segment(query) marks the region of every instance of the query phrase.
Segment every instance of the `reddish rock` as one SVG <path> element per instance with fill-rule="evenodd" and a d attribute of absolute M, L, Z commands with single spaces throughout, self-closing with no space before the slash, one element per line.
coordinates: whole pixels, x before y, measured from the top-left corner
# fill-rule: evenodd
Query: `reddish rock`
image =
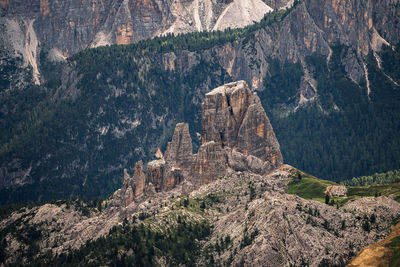
<path fill-rule="evenodd" d="M 261 104 L 259 97 L 255 94 L 253 94 L 245 116 L 241 124 L 237 137 L 236 146 L 239 152 L 255 156 L 262 160 L 270 163 L 270 170 L 283 164 L 283 159 L 280 151 L 280 147 L 268 118 Z"/>

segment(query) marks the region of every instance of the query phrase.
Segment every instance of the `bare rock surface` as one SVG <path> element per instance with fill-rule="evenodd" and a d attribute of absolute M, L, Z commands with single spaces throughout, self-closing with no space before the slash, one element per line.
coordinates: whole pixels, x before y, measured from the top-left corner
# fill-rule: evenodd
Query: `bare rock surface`
<path fill-rule="evenodd" d="M 347 188 L 345 186 L 341 185 L 337 186 L 328 186 L 326 189 L 325 194 L 329 194 L 332 198 L 332 196 L 339 197 L 343 197 L 347 196 Z"/>
<path fill-rule="evenodd" d="M 171 142 L 168 143 L 168 146 L 164 156 L 165 156 L 165 161 L 173 167 L 182 169 L 186 169 L 190 168 L 193 160 L 192 149 L 192 142 L 189 131 L 189 125 L 186 123 L 178 123 L 175 128 L 174 134 Z"/>
<path fill-rule="evenodd" d="M 221 86 L 206 94 L 205 100 L 202 106 L 202 142 L 204 143 L 213 140 L 238 151 L 246 155 L 252 155 L 270 163 L 270 169 L 281 165 L 283 161 L 278 142 L 273 131 L 272 127 L 257 95 L 251 93 L 245 81 L 240 81 Z"/>
<path fill-rule="evenodd" d="M 171 142 L 169 142 L 163 159 L 155 160 L 148 163 L 146 169 L 146 175 L 142 174 L 143 165 L 141 161 L 136 164 L 134 177 L 130 178 L 128 174 L 124 171 L 124 183 L 121 191 L 115 192 L 115 204 L 122 203 L 125 207 L 144 194 L 147 185 L 153 186 L 156 192 L 171 190 L 184 180 L 188 180 L 194 186 L 205 184 L 217 180 L 232 171 L 250 171 L 261 175 L 282 165 L 283 161 L 278 142 L 269 121 L 257 95 L 251 93 L 245 81 L 239 81 L 226 84 L 214 89 L 208 93 L 202 106 L 202 143 L 197 154 L 192 154 L 192 142 L 189 131 L 189 125 L 185 123 L 177 123 Z"/>
<path fill-rule="evenodd" d="M 155 229 L 162 229 L 173 223 L 172 219 L 179 215 L 189 221 L 198 221 L 207 220 L 214 226 L 211 235 L 205 242 L 204 246 L 214 245 L 219 239 L 229 236 L 231 241 L 226 250 L 214 254 L 215 260 L 222 262 L 229 262 L 233 266 L 299 266 L 303 264 L 310 266 L 318 266 L 323 263 L 341 265 L 345 264 L 364 247 L 383 238 L 390 232 L 392 223 L 400 219 L 400 204 L 389 197 L 376 197 L 360 198 L 340 208 L 285 193 L 289 182 L 297 170 L 287 165 L 283 165 L 264 175 L 259 175 L 249 171 L 237 172 L 230 169 L 224 177 L 194 188 L 187 179 L 168 191 L 154 192 L 151 196 L 125 206 L 109 206 L 102 212 L 94 210 L 84 215 L 76 205 L 56 204 L 49 204 L 15 212 L 8 218 L 0 222 L 0 229 L 4 230 L 13 225 L 17 226 L 20 233 L 32 227 L 41 231 L 43 237 L 40 242 L 40 253 L 51 251 L 55 253 L 67 252 L 70 248 L 80 248 L 86 241 L 96 239 L 101 236 L 105 236 L 112 227 L 141 214 L 149 214 L 149 219 L 139 222 L 147 224 Z M 18 254 L 27 249 L 27 245 L 17 238 L 18 232 L 9 232 L 7 236 L 6 261 L 11 263 Z M 182 205 L 182 201 L 189 198 L 200 203 L 207 200 L 207 206 L 202 210 L 191 206 L 186 208 Z M 371 226 L 366 230 L 364 224 L 368 221 Z M 186 188 L 192 188 L 189 193 Z"/>

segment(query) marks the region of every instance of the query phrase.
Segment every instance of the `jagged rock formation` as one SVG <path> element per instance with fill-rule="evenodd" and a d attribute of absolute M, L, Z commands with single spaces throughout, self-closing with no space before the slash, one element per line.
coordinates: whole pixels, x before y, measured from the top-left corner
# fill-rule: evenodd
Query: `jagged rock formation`
<path fill-rule="evenodd" d="M 192 149 L 192 140 L 190 136 L 189 129 L 189 125 L 185 123 L 178 123 L 175 127 L 174 135 L 173 136 L 172 141 L 168 143 L 167 149 L 164 156 L 166 161 L 172 167 L 182 169 L 186 169 L 190 168 L 193 160 Z"/>
<path fill-rule="evenodd" d="M 176 34 L 207 30 L 216 30 L 246 26 L 262 19 L 264 14 L 273 10 L 261 0 L 212 1 L 208 0 L 175 1 L 171 0 L 141 1 L 126 0 L 86 1 L 77 0 L 69 1 L 59 1 L 37 0 L 29 1 L 28 8 L 25 1 L 19 0 L 17 1 L 0 1 L 0 29 L 1 35 L 8 36 L 5 40 L 9 50 L 23 56 L 25 63 L 32 67 L 35 83 L 40 84 L 40 74 L 38 68 L 39 45 L 50 49 L 50 55 L 53 60 L 62 60 L 88 47 L 95 47 L 114 44 L 130 44 L 145 39 L 169 33 Z M 6 46 L 0 46 L 3 50 Z"/>
<path fill-rule="evenodd" d="M 265 161 L 269 161 L 273 165 L 278 165 L 282 164 L 282 156 L 273 130 L 257 95 L 251 93 L 245 81 L 240 82 L 232 83 L 219 87 L 206 94 L 205 100 L 202 106 L 202 144 L 213 140 L 223 145 L 227 146 L 246 155 L 253 155 Z"/>
<path fill-rule="evenodd" d="M 68 253 L 72 249 L 78 249 L 88 241 L 102 237 L 107 238 L 108 231 L 116 225 L 128 223 L 138 226 L 142 224 L 161 231 L 176 223 L 176 217 L 186 218 L 186 224 L 195 221 L 208 220 L 213 226 L 213 231 L 202 247 L 211 247 L 228 235 L 231 241 L 228 247 L 221 251 L 211 251 L 216 260 L 223 262 L 230 262 L 230 266 L 313 266 L 320 266 L 324 263 L 330 265 L 344 265 L 364 247 L 385 237 L 390 231 L 392 223 L 399 220 L 400 204 L 388 196 L 359 198 L 339 208 L 323 204 L 315 200 L 308 200 L 285 193 L 292 176 L 299 170 L 285 164 L 265 175 L 258 175 L 251 172 L 235 172 L 226 177 L 196 188 L 188 195 L 182 183 L 169 191 L 160 192 L 127 207 L 111 205 L 102 212 L 92 210 L 85 215 L 75 205 L 62 203 L 51 204 L 20 210 L 0 222 L 0 229 L 5 233 L 4 262 L 10 264 L 16 262 L 29 253 L 29 248 L 33 245 L 26 243 L 31 239 L 19 238 L 35 231 L 41 232 L 40 238 L 35 240 L 39 249 L 36 255 L 41 256 L 50 252 L 54 254 Z M 192 203 L 200 203 L 208 201 L 205 210 L 201 211 L 178 204 L 189 198 Z M 153 214 L 145 220 L 132 221 L 132 217 L 139 218 L 141 214 Z M 125 251 L 121 248 L 118 253 L 138 253 L 134 250 Z M 249 186 L 254 190 L 253 198 L 249 198 Z M 218 200 L 210 202 L 210 195 L 215 196 Z M 369 231 L 363 226 L 367 221 L 370 225 Z M 245 242 L 245 237 L 253 234 L 252 239 Z M 204 263 L 205 258 L 200 258 L 200 262 Z"/>
<path fill-rule="evenodd" d="M 208 183 L 224 176 L 231 170 L 238 171 L 250 171 L 256 173 L 263 174 L 283 164 L 282 156 L 274 132 L 257 95 L 251 93 L 245 81 L 238 81 L 221 86 L 208 93 L 202 106 L 202 143 L 197 154 L 192 155 L 192 142 L 189 132 L 189 125 L 185 123 L 177 123 L 171 143 L 169 142 L 163 159 L 152 161 L 147 164 L 145 176 L 142 171 L 142 164 L 140 160 L 135 166 L 135 176 L 131 179 L 125 169 L 124 174 L 124 183 L 122 189 L 116 192 L 114 196 L 116 206 L 120 204 L 126 206 L 143 195 L 145 185 L 153 185 L 156 192 L 169 190 L 173 188 L 184 180 L 188 180 L 195 186 Z"/>
<path fill-rule="evenodd" d="M 234 80 L 245 80 L 252 90 L 268 90 L 265 79 L 271 68 L 271 59 L 298 63 L 304 71 L 301 81 L 287 100 L 282 101 L 283 117 L 310 102 L 318 103 L 320 93 L 315 70 L 305 60 L 310 55 L 325 58 L 329 63 L 336 43 L 348 47 L 337 59 L 350 78 L 362 88 L 367 85 L 369 94 L 374 91 L 374 85 L 368 81 L 368 71 L 365 54 L 371 51 L 379 64 L 379 50 L 382 44 L 395 45 L 399 40 L 398 14 L 400 6 L 392 1 L 368 1 L 362 4 L 358 1 L 328 1 L 322 2 L 307 0 L 299 3 L 282 21 L 256 30 L 245 38 L 196 51 L 178 50 L 135 57 L 135 62 L 139 73 L 147 75 L 152 66 L 159 66 L 170 79 L 181 86 L 176 91 L 185 92 L 183 97 L 190 103 L 197 106 L 202 102 L 204 93 L 208 88 Z M 47 143 L 35 149 L 35 157 L 26 156 L 21 149 L 12 150 L 13 155 L 4 159 L 0 167 L 0 189 L 8 190 L 10 196 L 4 203 L 16 202 L 19 195 L 29 195 L 16 192 L 24 187 L 40 188 L 37 194 L 29 194 L 31 200 L 38 200 L 56 190 L 44 191 L 49 177 L 56 179 L 67 178 L 74 182 L 73 188 L 84 188 L 87 195 L 94 196 L 105 181 L 114 180 L 112 188 L 119 186 L 117 179 L 126 163 L 143 159 L 149 160 L 160 144 L 159 130 L 169 128 L 176 121 L 177 113 L 172 107 L 175 103 L 169 99 L 156 107 L 152 105 L 114 105 L 115 97 L 132 96 L 140 102 L 146 99 L 139 93 L 134 93 L 130 84 L 136 80 L 125 75 L 123 79 L 114 79 L 110 73 L 116 73 L 123 76 L 129 65 L 118 60 L 119 64 L 111 64 L 109 73 L 97 65 L 100 72 L 93 76 L 91 70 L 85 69 L 84 74 L 78 61 L 72 63 L 66 68 L 62 78 L 63 84 L 52 99 L 66 98 L 73 100 L 82 96 L 81 107 L 97 107 L 82 114 L 82 121 L 91 122 L 86 124 L 77 124 L 75 120 L 60 127 L 66 129 L 62 136 L 52 139 L 53 143 L 64 144 L 68 151 L 75 147 L 74 159 L 65 159 L 61 146 L 49 147 Z M 91 35 L 98 35 L 87 20 L 94 20 L 91 7 L 93 3 L 95 12 L 98 6 L 99 22 L 103 14 L 100 10 L 109 8 L 94 1 L 42 1 L 43 16 L 47 23 L 41 23 L 46 34 L 38 34 L 39 18 L 32 23 L 39 46 L 37 46 L 32 34 L 29 30 L 29 20 L 19 19 L 25 14 L 31 19 L 37 17 L 40 12 L 38 1 L 5 1 L 0 19 L 7 33 L 0 36 L 0 56 L 5 66 L 0 66 L 1 73 L 9 80 L 1 84 L 6 88 L 23 88 L 20 83 L 34 68 L 28 71 L 20 66 L 15 67 L 6 51 L 29 56 L 29 50 L 34 60 L 40 54 L 31 52 L 47 44 L 42 40 L 45 35 L 49 43 L 57 42 L 68 47 L 69 55 L 83 48 L 75 43 L 84 44 Z M 87 167 L 87 153 L 94 159 L 100 150 L 105 154 L 114 153 L 104 140 L 108 135 L 126 143 L 128 147 L 138 147 L 134 154 L 126 150 L 113 162 L 96 160 L 95 167 Z M 91 106 L 92 98 L 83 96 L 87 88 L 97 88 L 106 96 Z M 146 95 L 158 98 L 152 93 L 172 89 L 168 86 L 160 89 L 159 83 L 145 85 Z M 129 8 L 144 8 L 137 14 L 148 14 L 153 10 L 140 0 L 136 5 L 128 5 Z M 49 52 L 49 58 L 61 60 L 65 57 L 63 49 L 57 48 Z M 130 35 L 130 26 L 125 23 L 112 25 L 121 28 L 121 37 Z M 192 76 L 202 77 L 194 87 L 182 78 Z M 265 1 L 272 7 L 279 8 L 285 6 L 285 1 Z M 14 107 L 6 105 L 0 111 L 5 118 Z M 186 2 L 181 5 L 177 2 L 176 11 L 186 12 Z M 66 30 L 70 25 L 62 25 L 65 17 L 67 22 L 74 21 L 74 28 Z M 207 69 L 204 76 L 198 76 L 199 68 L 213 66 Z M 89 139 L 95 149 L 82 150 Z M 99 59 L 88 56 L 89 66 L 93 66 Z M 125 17 L 114 14 L 106 23 Z M 6 72 L 16 69 L 20 70 L 21 77 Z M 22 58 L 23 67 L 32 63 L 27 59 Z M 40 79 L 45 78 L 44 73 L 39 63 Z M 115 14 L 126 9 L 126 5 L 122 5 L 118 12 L 110 8 Z M 140 21 L 141 16 L 126 16 L 127 20 L 133 18 Z M 38 143 L 35 136 L 28 147 Z M 199 121 L 195 113 L 189 120 Z M 147 26 L 154 25 L 151 15 Z M 342 110 L 340 104 L 336 103 L 335 110 Z M 75 129 L 79 129 L 80 135 L 74 137 Z M 50 175 L 42 170 L 56 170 Z M 320 107 L 323 112 L 332 107 Z M 390 77 L 394 83 L 399 84 L 396 78 Z M 220 1 L 225 6 L 230 1 Z M 77 195 L 81 190 L 76 190 L 72 195 Z M 179 77 L 170 71 L 181 73 Z M 132 31 L 141 29 L 133 26 Z M 83 184 L 89 185 L 85 187 L 77 186 Z M 105 109 L 113 105 L 114 109 Z M 57 4 L 59 9 L 52 7 Z M 160 8 L 161 12 L 168 9 Z M 132 38 L 140 35 L 135 33 Z M 101 192 L 105 195 L 111 192 Z M 337 90 L 332 87 L 333 93 Z"/>
<path fill-rule="evenodd" d="M 145 176 L 143 172 L 143 164 L 141 160 L 135 164 L 134 171 L 134 176 L 132 177 L 129 176 L 127 169 L 124 169 L 124 179 L 123 183 L 122 188 L 115 193 L 115 197 L 118 198 L 123 199 L 124 202 L 122 204 L 126 206 L 133 202 L 133 200 L 139 198 L 144 194 L 145 180 Z"/>

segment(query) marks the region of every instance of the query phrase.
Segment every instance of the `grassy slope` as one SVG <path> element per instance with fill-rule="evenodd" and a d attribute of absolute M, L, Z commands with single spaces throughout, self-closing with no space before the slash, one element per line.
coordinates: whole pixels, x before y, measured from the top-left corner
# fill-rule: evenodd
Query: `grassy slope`
<path fill-rule="evenodd" d="M 325 190 L 327 186 L 332 185 L 338 185 L 334 182 L 320 179 L 305 173 L 298 171 L 293 173 L 293 178 L 289 185 L 287 192 L 290 194 L 295 194 L 303 198 L 308 199 L 314 199 L 323 202 L 325 198 Z M 298 180 L 298 174 L 300 173 L 302 178 Z"/>
<path fill-rule="evenodd" d="M 290 194 L 296 194 L 301 197 L 307 199 L 312 199 L 317 200 L 321 202 L 325 202 L 325 190 L 327 186 L 332 185 L 338 185 L 337 183 L 330 181 L 319 179 L 315 177 L 300 171 L 294 171 L 292 175 L 293 177 L 289 184 L 287 192 Z M 392 184 L 375 185 L 363 186 L 347 186 L 348 192 L 347 197 L 343 198 L 335 198 L 335 203 L 337 202 L 342 205 L 349 201 L 353 200 L 360 197 L 380 195 L 378 196 L 393 196 L 396 201 L 400 202 L 400 183 L 394 183 Z M 302 179 L 297 178 L 300 172 Z"/>
<path fill-rule="evenodd" d="M 359 255 L 352 260 L 346 267 L 367 266 L 400 266 L 400 222 L 393 229 L 391 234 L 387 238 L 380 242 L 369 246 L 362 250 Z M 337 185 L 336 183 L 329 181 L 323 180 L 299 171 L 294 171 L 292 174 L 293 178 L 289 184 L 287 192 L 291 194 L 296 194 L 301 197 L 307 199 L 313 199 L 324 203 L 325 199 L 325 190 L 328 185 Z M 347 186 L 348 192 L 347 197 L 343 198 L 334 198 L 336 204 L 337 202 L 340 206 L 359 197 L 373 196 L 377 195 L 384 196 L 393 196 L 396 201 L 400 202 L 400 183 L 394 183 L 392 184 L 361 186 Z M 300 180 L 298 174 L 300 173 L 302 178 Z"/>

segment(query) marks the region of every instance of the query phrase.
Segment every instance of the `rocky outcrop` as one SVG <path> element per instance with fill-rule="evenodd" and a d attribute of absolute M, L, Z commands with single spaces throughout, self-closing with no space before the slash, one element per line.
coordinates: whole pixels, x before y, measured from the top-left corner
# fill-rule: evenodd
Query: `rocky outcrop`
<path fill-rule="evenodd" d="M 246 155 L 252 155 L 271 163 L 271 168 L 281 165 L 283 161 L 279 146 L 268 118 L 266 115 L 259 98 L 256 94 L 252 95 L 245 81 L 234 82 L 217 88 L 206 94 L 205 100 L 202 106 L 202 140 L 203 144 L 209 141 L 214 140 L 223 146 L 227 146 Z"/>
<path fill-rule="evenodd" d="M 135 196 L 137 198 L 143 195 L 144 191 L 145 183 L 145 176 L 143 172 L 143 165 L 142 161 L 139 161 L 135 166 L 134 171 L 133 184 Z"/>
<path fill-rule="evenodd" d="M 171 189 L 183 181 L 183 173 L 181 169 L 173 167 L 171 167 L 163 160 L 156 160 L 148 163 L 146 170 L 146 183 L 154 185 L 156 192 L 164 191 Z"/>
<path fill-rule="evenodd" d="M 172 167 L 182 169 L 186 169 L 190 168 L 193 160 L 192 149 L 192 140 L 190 136 L 189 129 L 189 125 L 185 123 L 178 123 L 175 127 L 174 135 L 173 136 L 172 141 L 168 143 L 167 149 L 164 156 L 167 163 Z"/>
<path fill-rule="evenodd" d="M 186 180 L 195 186 L 209 183 L 223 177 L 231 171 L 248 171 L 259 174 L 263 174 L 281 165 L 283 161 L 279 146 L 270 123 L 257 95 L 251 93 L 245 81 L 238 81 L 221 86 L 208 93 L 202 106 L 202 143 L 197 154 L 192 155 L 192 142 L 189 131 L 189 125 L 185 123 L 178 123 L 175 128 L 174 134 L 167 147 L 164 158 L 148 162 L 146 169 L 146 175 L 143 174 L 141 161 L 135 165 L 135 176 L 131 179 L 125 169 L 122 191 L 117 197 L 124 198 L 120 203 L 127 206 L 146 192 L 145 186 L 149 185 L 154 186 L 155 192 L 167 191 Z"/>
<path fill-rule="evenodd" d="M 205 184 L 215 180 L 225 175 L 227 171 L 228 164 L 226 155 L 226 151 L 222 148 L 221 144 L 214 141 L 210 141 L 200 146 L 191 174 L 193 179 L 196 184 Z"/>
<path fill-rule="evenodd" d="M 118 190 L 114 193 L 113 200 L 113 204 L 117 206 L 127 206 L 133 202 L 134 200 L 139 198 L 144 195 L 145 189 L 145 176 L 143 172 L 143 164 L 141 160 L 135 164 L 134 171 L 134 176 L 131 178 L 127 170 L 128 169 L 124 169 L 124 179 L 123 183 L 122 188 Z"/>
<path fill-rule="evenodd" d="M 192 223 L 198 221 L 208 221 L 213 229 L 208 238 L 201 243 L 201 248 L 208 248 L 220 242 L 220 238 L 230 237 L 230 244 L 220 253 L 215 250 L 210 250 L 210 254 L 219 262 L 231 262 L 231 266 L 343 266 L 364 247 L 385 238 L 390 231 L 393 223 L 399 220 L 400 204 L 391 197 L 361 197 L 349 202 L 342 207 L 330 206 L 315 200 L 307 200 L 285 192 L 293 174 L 299 171 L 288 165 L 284 165 L 263 176 L 248 172 L 234 172 L 224 179 L 219 179 L 195 189 L 189 195 L 180 185 L 168 192 L 161 192 L 142 202 L 128 207 L 109 207 L 100 212 L 96 209 L 91 208 L 83 215 L 82 210 L 87 204 L 80 202 L 47 204 L 40 206 L 21 209 L 0 221 L 0 230 L 5 234 L 0 237 L 3 245 L 3 261 L 5 265 L 14 265 L 24 257 L 28 263 L 32 258 L 31 248 L 37 245 L 35 257 L 37 261 L 50 252 L 57 255 L 69 253 L 73 249 L 84 248 L 86 242 L 102 237 L 108 240 L 111 229 L 117 225 L 128 225 L 149 227 L 162 231 L 166 231 L 184 216 L 184 223 Z M 206 203 L 204 210 L 193 209 L 192 205 L 187 206 L 180 204 L 188 199 L 193 203 Z M 110 264 L 93 255 L 90 259 L 104 265 Z M 122 255 L 133 255 L 121 247 L 118 252 Z M 195 265 L 200 265 L 208 260 L 203 256 Z M 35 243 L 32 242 L 32 233 L 41 233 L 35 236 Z M 249 190 L 254 192 L 253 198 L 249 197 Z M 141 217 L 149 216 L 144 220 L 137 219 Z M 384 255 L 379 253 L 379 259 Z M 369 228 L 364 227 L 368 222 Z M 400 227 L 396 227 L 397 234 Z"/>
<path fill-rule="evenodd" d="M 329 194 L 332 197 L 346 197 L 347 195 L 347 189 L 344 185 L 341 185 L 337 186 L 328 186 L 325 191 L 325 194 Z"/>

